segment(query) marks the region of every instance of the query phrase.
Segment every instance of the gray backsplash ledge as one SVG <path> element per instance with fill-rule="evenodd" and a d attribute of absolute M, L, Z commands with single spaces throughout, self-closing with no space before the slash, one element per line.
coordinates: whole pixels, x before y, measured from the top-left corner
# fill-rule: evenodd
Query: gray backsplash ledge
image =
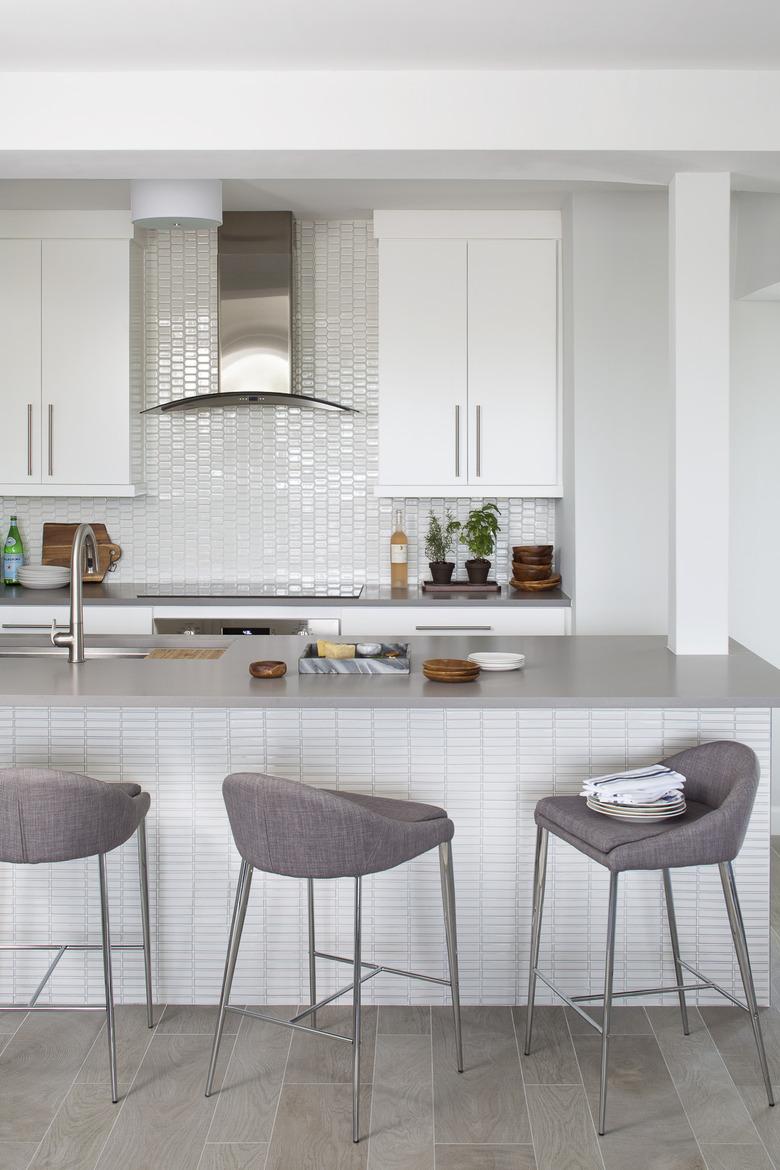
<path fill-rule="evenodd" d="M 228 586 L 260 581 L 380 584 L 389 581 L 389 539 L 396 509 L 401 507 L 410 544 L 410 582 L 428 575 L 423 540 L 428 512 L 449 506 L 461 520 L 477 500 L 377 499 L 372 492 L 378 478 L 378 392 L 377 252 L 370 221 L 301 220 L 297 222 L 294 386 L 297 391 L 350 403 L 360 412 L 349 416 L 296 408 L 235 408 L 167 417 L 153 415 L 145 417 L 145 494 L 137 498 L 3 498 L 0 503 L 3 536 L 11 513 L 17 513 L 29 556 L 39 559 L 43 521 L 104 520 L 113 540 L 122 545 L 123 557 L 110 580 L 161 583 L 214 581 Z M 144 259 L 146 404 L 218 389 L 216 231 L 146 232 Z M 499 578 L 506 579 L 511 544 L 555 541 L 555 500 L 500 498 L 502 534 L 494 565 Z"/>

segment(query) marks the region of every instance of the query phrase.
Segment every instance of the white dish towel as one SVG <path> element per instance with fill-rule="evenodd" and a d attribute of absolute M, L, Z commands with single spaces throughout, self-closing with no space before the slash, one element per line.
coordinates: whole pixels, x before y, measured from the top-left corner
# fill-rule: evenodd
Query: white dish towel
<path fill-rule="evenodd" d="M 673 802 L 679 800 L 683 790 L 685 779 L 683 775 L 662 765 L 653 766 L 592 778 L 585 781 L 580 795 L 612 804 L 633 805 L 654 803 L 658 801 Z"/>

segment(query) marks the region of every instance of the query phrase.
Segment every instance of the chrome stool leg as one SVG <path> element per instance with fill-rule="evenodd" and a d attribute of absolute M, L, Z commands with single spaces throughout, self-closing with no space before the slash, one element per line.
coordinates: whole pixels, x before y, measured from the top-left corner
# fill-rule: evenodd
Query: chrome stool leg
<path fill-rule="evenodd" d="M 439 846 L 439 855 L 445 930 L 450 978 L 456 1049 L 456 1061 L 458 1072 L 463 1073 L 463 1054 L 459 980 L 455 894 L 451 842 L 442 842 Z"/>
<path fill-rule="evenodd" d="M 307 881 L 308 893 L 308 937 L 309 961 L 310 1006 L 317 1004 L 316 987 L 316 959 L 315 954 L 316 948 L 315 929 L 314 882 L 310 877 Z M 311 1014 L 311 1022 L 313 1027 L 317 1027 L 317 1012 Z"/>
<path fill-rule="evenodd" d="M 531 944 L 526 1019 L 526 1027 L 524 1053 L 529 1056 L 531 1048 L 536 979 L 540 946 L 542 917 L 546 880 L 548 832 L 545 828 L 537 827 L 533 886 L 534 888 L 533 901 Z"/>
<path fill-rule="evenodd" d="M 667 916 L 674 962 L 676 983 L 681 989 L 684 982 L 684 971 L 680 961 L 680 953 L 672 886 L 670 870 L 665 868 L 662 872 L 667 912 Z M 685 991 L 681 990 L 678 993 L 684 1036 L 690 1034 Z"/>
<path fill-rule="evenodd" d="M 718 864 L 735 949 L 754 1035 L 769 1106 L 774 1106 L 774 1098 L 759 1015 L 744 925 L 731 862 Z"/>
<path fill-rule="evenodd" d="M 145 819 L 138 825 L 137 834 L 139 872 L 145 983 L 147 1011 L 147 1024 L 150 1029 L 154 1026 L 151 953 L 147 853 L 147 847 L 145 823 Z"/>
<path fill-rule="evenodd" d="M 102 945 L 106 1002 L 106 1023 L 110 1065 L 112 1103 L 118 1102 L 117 1061 L 114 1004 L 108 896 L 107 889 L 106 862 L 105 854 L 98 854 L 98 860 L 100 889 Z"/>
<path fill-rule="evenodd" d="M 246 913 L 252 878 L 252 866 L 242 859 L 237 888 L 225 966 L 217 1021 L 216 1025 L 205 1093 L 206 1097 L 211 1095 L 225 1019 Z"/>
<path fill-rule="evenodd" d="M 359 1128 L 360 1064 L 361 1052 L 361 983 L 362 967 L 361 963 L 362 889 L 362 880 L 358 876 L 355 881 L 353 984 L 353 1142 L 358 1143 L 360 1135 Z"/>
<path fill-rule="evenodd" d="M 607 1089 L 608 1055 L 612 1000 L 618 883 L 618 873 L 610 873 L 610 880 L 606 954 L 605 963 L 604 999 L 602 1027 L 600 1091 L 598 1133 L 603 1136 L 605 1132 L 605 1124 Z"/>

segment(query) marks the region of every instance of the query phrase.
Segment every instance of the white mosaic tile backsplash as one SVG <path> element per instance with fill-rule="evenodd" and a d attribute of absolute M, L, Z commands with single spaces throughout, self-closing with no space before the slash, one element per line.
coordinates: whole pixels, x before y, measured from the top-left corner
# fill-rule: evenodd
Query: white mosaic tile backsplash
<path fill-rule="evenodd" d="M 441 513 L 446 501 L 378 499 L 372 495 L 378 472 L 377 322 L 377 253 L 369 221 L 300 221 L 297 226 L 297 290 L 294 374 L 295 390 L 354 404 L 361 413 L 344 417 L 297 408 L 229 409 L 166 418 L 154 415 L 145 418 L 145 496 L 136 499 L 96 498 L 1 498 L 0 521 L 4 533 L 10 513 L 17 512 L 28 554 L 38 559 L 43 521 L 102 520 L 124 553 L 114 581 L 243 583 L 260 580 L 375 584 L 389 581 L 389 540 L 395 509 L 403 507 L 410 544 L 410 580 L 427 575 L 422 537 L 430 507 Z M 146 403 L 218 389 L 216 232 L 149 232 L 145 252 L 145 329 Z M 510 544 L 554 541 L 555 501 L 545 499 L 501 499 L 503 541 L 495 559 L 498 577 L 505 577 Z M 475 500 L 447 501 L 462 520 Z"/>

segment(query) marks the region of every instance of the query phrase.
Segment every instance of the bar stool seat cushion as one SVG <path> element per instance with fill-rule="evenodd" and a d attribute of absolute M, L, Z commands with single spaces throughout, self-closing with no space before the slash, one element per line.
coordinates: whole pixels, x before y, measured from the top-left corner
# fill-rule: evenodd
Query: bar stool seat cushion
<path fill-rule="evenodd" d="M 316 788 L 292 780 L 255 773 L 238 773 L 228 776 L 223 784 L 223 793 L 233 835 L 241 857 L 258 870 L 300 878 L 357 877 L 390 869 L 452 839 L 455 827 L 442 808 L 426 804 Z"/>
<path fill-rule="evenodd" d="M 135 832 L 150 806 L 150 797 L 135 783 L 108 783 L 80 774 L 45 768 L 0 769 L 0 861 L 12 863 L 48 863 L 89 857 L 109 852 L 126 842 Z"/>
<path fill-rule="evenodd" d="M 537 803 L 535 815 L 536 823 L 614 872 L 641 869 L 659 869 L 723 863 L 734 859 L 742 844 L 752 808 L 759 777 L 758 761 L 753 751 L 745 745 L 731 741 L 718 741 L 687 749 L 663 762 L 685 776 L 686 813 L 672 820 L 653 824 L 620 821 L 589 809 L 584 798 L 577 795 L 546 797 Z"/>

